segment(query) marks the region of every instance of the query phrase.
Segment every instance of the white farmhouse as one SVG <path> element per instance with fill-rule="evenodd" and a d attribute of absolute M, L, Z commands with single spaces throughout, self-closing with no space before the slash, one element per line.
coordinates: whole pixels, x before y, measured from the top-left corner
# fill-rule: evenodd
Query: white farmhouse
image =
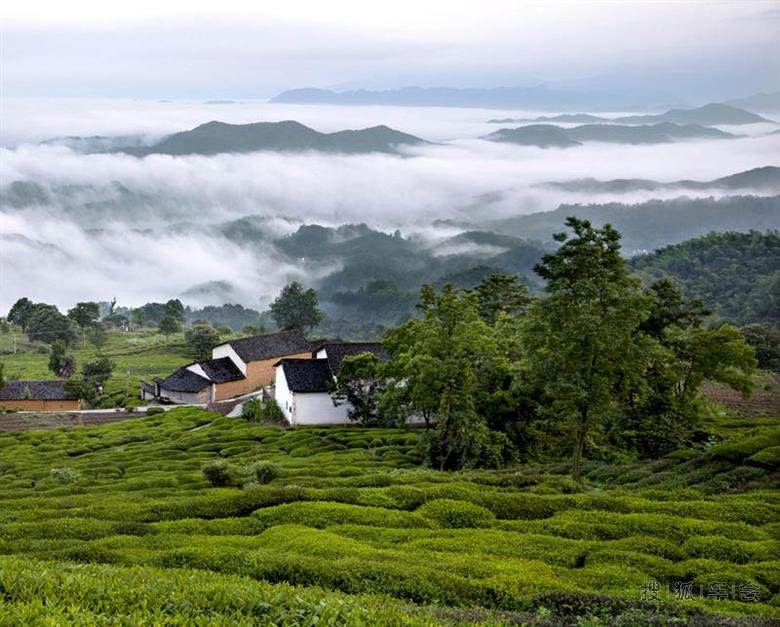
<path fill-rule="evenodd" d="M 370 352 L 375 354 L 384 360 L 389 357 L 380 344 L 374 343 L 354 343 L 332 342 L 321 345 L 312 352 L 312 359 L 282 359 L 275 364 L 275 382 L 274 395 L 277 403 L 290 425 L 326 425 L 349 424 L 348 411 L 350 407 L 346 404 L 336 405 L 331 396 L 344 357 Z"/>

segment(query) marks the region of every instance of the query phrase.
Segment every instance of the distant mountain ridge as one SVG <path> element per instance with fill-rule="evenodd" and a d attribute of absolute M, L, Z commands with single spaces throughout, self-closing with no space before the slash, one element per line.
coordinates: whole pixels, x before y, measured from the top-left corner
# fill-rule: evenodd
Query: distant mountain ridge
<path fill-rule="evenodd" d="M 711 103 L 700 107 L 691 109 L 671 109 L 662 114 L 622 116 L 623 117 L 611 118 L 582 113 L 551 116 L 541 116 L 530 119 L 516 118 L 490 119 L 488 123 L 498 124 L 532 122 L 587 123 L 599 123 L 633 125 L 640 125 L 662 123 L 666 122 L 677 124 L 695 124 L 703 126 L 722 125 L 740 125 L 758 123 L 773 123 L 773 121 L 756 114 L 725 103 Z"/>
<path fill-rule="evenodd" d="M 379 91 L 360 89 L 337 92 L 332 90 L 309 87 L 285 91 L 271 99 L 270 103 L 295 104 L 381 105 L 408 106 L 475 107 L 501 109 L 518 109 L 565 110 L 582 107 L 608 108 L 618 106 L 631 110 L 636 103 L 622 100 L 621 95 L 606 93 L 567 91 L 551 89 L 543 84 L 532 87 L 459 88 L 445 87 L 421 87 L 415 86 Z"/>
<path fill-rule="evenodd" d="M 602 204 L 564 204 L 552 211 L 545 211 L 492 221 L 482 225 L 481 229 L 531 240 L 549 242 L 553 234 L 560 231 L 566 217 L 573 215 L 590 220 L 600 226 L 609 222 L 621 233 L 624 251 L 629 255 L 649 251 L 715 231 L 780 230 L 780 195 L 765 197 L 744 195 L 719 198 L 679 198 L 668 200 L 651 200 L 637 204 L 613 202 Z"/>
<path fill-rule="evenodd" d="M 628 144 L 649 144 L 668 143 L 684 139 L 730 139 L 738 136 L 718 130 L 692 124 L 680 125 L 667 122 L 644 126 L 624 126 L 609 124 L 588 124 L 567 129 L 549 124 L 535 124 L 509 129 L 499 129 L 484 138 L 493 141 L 544 147 L 573 147 L 589 141 Z"/>
<path fill-rule="evenodd" d="M 589 178 L 566 181 L 554 181 L 539 184 L 535 187 L 543 187 L 572 192 L 601 193 L 622 193 L 636 191 L 649 191 L 683 189 L 694 190 L 708 190 L 712 189 L 735 190 L 768 191 L 774 193 L 780 193 L 780 167 L 774 166 L 765 166 L 708 181 L 680 180 L 666 183 L 647 179 L 616 179 L 605 181 Z"/>
<path fill-rule="evenodd" d="M 743 108 L 751 111 L 774 112 L 780 112 L 780 91 L 767 93 L 758 93 L 745 98 L 737 99 L 728 101 L 727 104 L 737 107 Z"/>
<path fill-rule="evenodd" d="M 351 154 L 377 152 L 391 153 L 396 152 L 396 146 L 426 144 L 421 138 L 395 130 L 383 125 L 357 130 L 347 130 L 330 133 L 322 133 L 295 121 L 265 122 L 238 125 L 212 121 L 196 127 L 190 130 L 172 134 L 149 146 L 139 147 L 123 147 L 118 150 L 138 157 L 152 154 L 185 155 L 191 154 L 210 155 L 222 153 L 242 153 L 258 151 L 286 151 L 297 152 L 311 150 L 325 152 Z"/>

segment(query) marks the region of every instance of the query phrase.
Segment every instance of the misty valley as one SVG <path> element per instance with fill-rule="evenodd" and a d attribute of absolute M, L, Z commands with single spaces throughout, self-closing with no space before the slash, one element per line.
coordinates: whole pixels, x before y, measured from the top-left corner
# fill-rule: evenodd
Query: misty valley
<path fill-rule="evenodd" d="M 9 98 L 0 159 L 0 625 L 344 625 L 600 627 L 671 625 L 766 627 L 780 619 L 780 504 L 780 93 L 692 105 L 544 86 L 511 88 L 291 89 L 267 100 Z"/>
<path fill-rule="evenodd" d="M 312 107 L 327 133 L 293 121 L 249 123 L 207 122 L 189 130 L 155 136 L 139 126 L 136 133 L 111 134 L 111 127 L 96 128 L 93 135 L 74 136 L 52 130 L 50 138 L 3 147 L 4 176 L 1 191 L 5 277 L 2 305 L 7 308 L 21 293 L 64 306 L 81 299 L 107 300 L 114 295 L 125 309 L 177 297 L 194 308 L 236 304 L 262 312 L 284 283 L 299 279 L 319 290 L 327 317 L 341 333 L 361 336 L 410 317 L 421 284 L 472 286 L 493 270 L 520 275 L 532 290 L 542 285 L 533 270 L 570 214 L 613 225 L 621 232 L 624 254 L 631 257 L 715 232 L 777 229 L 780 225 L 780 173 L 774 120 L 731 105 L 712 104 L 697 108 L 631 116 L 573 115 L 497 118 L 482 109 L 431 110 L 412 106 L 378 109 Z M 271 107 L 272 117 L 283 117 L 291 111 L 272 104 L 220 103 L 196 106 L 188 114 L 262 117 L 263 108 Z M 146 105 L 146 116 L 162 117 L 169 102 Z M 344 130 L 355 117 L 376 123 L 362 130 Z M 412 111 L 418 120 L 410 133 L 401 124 Z M 420 130 L 430 120 L 429 132 Z"/>

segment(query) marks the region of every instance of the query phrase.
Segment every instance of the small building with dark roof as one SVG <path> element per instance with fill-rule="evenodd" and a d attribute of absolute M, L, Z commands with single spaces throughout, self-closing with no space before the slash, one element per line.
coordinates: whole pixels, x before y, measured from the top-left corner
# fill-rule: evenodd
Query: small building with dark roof
<path fill-rule="evenodd" d="M 72 396 L 65 391 L 65 380 L 8 380 L 0 390 L 0 408 L 28 411 L 66 411 L 79 409 L 79 399 Z"/>
<path fill-rule="evenodd" d="M 156 379 L 151 383 L 141 381 L 141 395 L 144 400 L 161 399 L 176 403 L 203 404 L 238 397 L 272 384 L 274 372 L 273 365 L 282 358 L 312 359 L 313 344 L 296 330 L 230 340 L 212 348 L 212 359 L 193 363 L 182 367 L 164 379 Z"/>
<path fill-rule="evenodd" d="M 387 361 L 390 357 L 383 347 L 381 343 L 329 341 L 319 344 L 313 352 L 312 356 L 316 359 L 326 359 L 334 377 L 338 376 L 342 361 L 345 357 L 358 355 L 364 353 L 373 353 L 382 361 Z"/>
<path fill-rule="evenodd" d="M 214 347 L 212 354 L 213 359 L 230 358 L 244 376 L 243 380 L 233 386 L 236 395 L 246 394 L 272 384 L 274 379 L 274 364 L 282 358 L 311 359 L 314 346 L 303 334 L 297 331 L 284 331 L 282 332 L 232 340 Z"/>
<path fill-rule="evenodd" d="M 330 425 L 350 423 L 348 415 L 349 408 L 347 404 L 336 405 L 331 397 L 344 357 L 368 353 L 373 353 L 383 360 L 390 359 L 380 343 L 368 343 L 328 342 L 315 347 L 311 355 L 312 359 L 282 359 L 275 364 L 275 380 L 274 397 L 281 410 L 291 425 Z"/>

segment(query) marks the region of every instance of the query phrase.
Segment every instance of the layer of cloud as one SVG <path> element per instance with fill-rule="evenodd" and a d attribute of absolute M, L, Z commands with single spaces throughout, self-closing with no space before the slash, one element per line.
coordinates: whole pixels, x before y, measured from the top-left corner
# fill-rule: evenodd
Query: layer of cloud
<path fill-rule="evenodd" d="M 22 295 L 68 307 L 77 300 L 119 298 L 127 306 L 177 296 L 196 285 L 216 281 L 229 281 L 243 304 L 256 307 L 266 303 L 286 281 L 296 277 L 311 282 L 335 269 L 281 258 L 268 240 L 294 231 L 301 223 L 337 224 L 363 222 L 380 229 L 436 238 L 436 220 L 476 226 L 495 218 L 553 209 L 563 202 L 638 202 L 653 197 L 678 197 L 680 191 L 589 196 L 537 188 L 539 182 L 584 178 L 648 178 L 664 181 L 684 179 L 707 180 L 776 162 L 780 136 L 758 136 L 763 129 L 740 129 L 752 135 L 741 139 L 645 146 L 594 144 L 564 150 L 514 146 L 473 139 L 490 129 L 483 111 L 442 111 L 352 107 L 351 128 L 384 123 L 434 139 L 453 139 L 444 143 L 416 148 L 405 155 L 260 154 L 174 157 L 155 155 L 142 159 L 119 154 L 83 155 L 63 147 L 28 144 L 0 150 L 3 190 L 17 180 L 40 186 L 47 200 L 24 208 L 5 206 L 0 214 L 0 312 Z M 138 132 L 167 129 L 174 123 L 167 115 L 151 117 L 145 107 L 95 118 L 93 133 Z M 260 237 L 240 245 L 221 234 L 227 224 L 248 216 L 263 229 Z M 310 107 L 305 121 L 322 130 L 333 130 L 343 109 Z M 51 112 L 45 135 L 83 133 L 88 124 L 75 129 L 69 116 Z M 206 107 L 189 107 L 192 125 L 202 121 Z M 289 109 L 269 110 L 263 117 L 292 117 Z M 246 108 L 232 114 L 245 120 L 253 111 Z M 450 235 L 456 231 L 449 225 L 437 234 Z M 17 135 L 30 135 L 28 127 L 20 126 Z"/>

